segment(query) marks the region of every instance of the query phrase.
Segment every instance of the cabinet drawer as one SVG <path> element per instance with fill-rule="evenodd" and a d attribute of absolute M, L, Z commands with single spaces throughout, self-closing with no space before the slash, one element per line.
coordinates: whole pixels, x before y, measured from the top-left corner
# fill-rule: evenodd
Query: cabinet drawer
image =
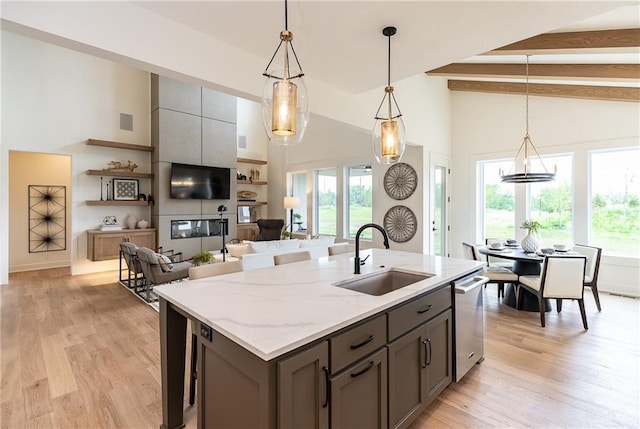
<path fill-rule="evenodd" d="M 386 316 L 382 315 L 349 330 L 330 339 L 331 349 L 331 373 L 337 373 L 348 365 L 356 361 L 386 344 Z"/>
<path fill-rule="evenodd" d="M 430 293 L 424 296 L 406 304 L 388 313 L 389 331 L 389 342 L 412 329 L 414 327 L 425 322 L 451 306 L 452 302 L 451 297 L 451 286 L 448 286 L 435 292 Z"/>

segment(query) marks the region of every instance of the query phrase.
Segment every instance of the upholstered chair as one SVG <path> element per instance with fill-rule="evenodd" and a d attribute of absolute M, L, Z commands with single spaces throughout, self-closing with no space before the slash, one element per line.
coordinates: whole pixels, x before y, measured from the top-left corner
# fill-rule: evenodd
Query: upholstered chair
<path fill-rule="evenodd" d="M 556 299 L 558 313 L 562 310 L 562 299 L 577 300 L 581 313 L 584 330 L 588 329 L 583 297 L 586 260 L 585 256 L 546 256 L 543 264 L 541 276 L 520 276 L 516 302 L 516 308 L 520 309 L 523 288 L 528 290 L 537 296 L 539 301 L 541 326 L 545 328 L 545 299 Z"/>
<path fill-rule="evenodd" d="M 487 265 L 483 267 L 482 276 L 489 278 L 489 283 L 496 283 L 498 290 L 498 298 L 503 297 L 504 299 L 504 292 L 505 284 L 510 283 L 517 284 L 519 276 L 507 268 L 499 266 L 491 266 Z M 478 261 L 485 262 L 480 256 L 476 246 L 465 242 L 462 242 L 465 258 Z"/>
<path fill-rule="evenodd" d="M 594 297 L 598 311 L 601 312 L 601 306 L 598 291 L 598 280 L 600 260 L 601 260 L 602 248 L 577 244 L 572 247 L 574 251 L 582 255 L 586 256 L 587 260 L 586 265 L 584 282 L 584 286 L 590 288 Z"/>
<path fill-rule="evenodd" d="M 259 233 L 255 236 L 255 241 L 280 240 L 282 235 L 282 230 L 284 226 L 284 220 L 280 219 L 261 219 L 256 222 L 259 228 Z"/>
<path fill-rule="evenodd" d="M 146 280 L 145 285 L 146 298 L 147 302 L 152 302 L 151 290 L 153 285 L 159 285 L 187 278 L 189 268 L 193 265 L 189 262 L 172 262 L 169 258 L 146 247 L 139 247 L 136 254 L 143 272 Z"/>
<path fill-rule="evenodd" d="M 355 247 L 352 243 L 347 245 L 340 245 L 332 246 L 328 247 L 328 254 L 329 256 L 347 253 L 354 253 L 355 251 Z"/>
<path fill-rule="evenodd" d="M 309 251 L 302 251 L 300 252 L 287 253 L 278 255 L 274 255 L 274 264 L 279 265 L 296 262 L 300 261 L 311 260 L 311 255 Z"/>

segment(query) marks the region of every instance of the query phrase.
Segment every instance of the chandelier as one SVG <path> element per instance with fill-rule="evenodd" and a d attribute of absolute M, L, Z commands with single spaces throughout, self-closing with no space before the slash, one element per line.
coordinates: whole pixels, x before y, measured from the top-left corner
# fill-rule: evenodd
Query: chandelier
<path fill-rule="evenodd" d="M 526 127 L 525 136 L 521 145 L 513 161 L 512 169 L 506 175 L 501 169 L 500 174 L 502 183 L 528 183 L 549 182 L 555 180 L 556 171 L 550 173 L 546 168 L 539 153 L 535 147 L 529 135 L 529 54 L 526 57 L 526 93 L 525 116 Z M 542 167 L 542 170 L 535 172 L 532 168 L 532 164 L 536 159 Z M 517 168 L 521 165 L 521 169 Z"/>

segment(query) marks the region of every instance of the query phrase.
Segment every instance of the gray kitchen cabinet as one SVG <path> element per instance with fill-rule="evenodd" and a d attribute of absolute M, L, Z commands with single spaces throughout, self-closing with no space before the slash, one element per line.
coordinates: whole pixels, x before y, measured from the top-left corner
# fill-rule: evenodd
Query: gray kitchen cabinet
<path fill-rule="evenodd" d="M 278 362 L 278 427 L 282 429 L 320 429 L 329 427 L 329 356 L 327 340 L 319 344 Z"/>
<path fill-rule="evenodd" d="M 331 429 L 370 428 L 378 428 L 382 429 L 387 427 L 387 349 L 383 348 L 363 360 L 349 367 L 344 371 L 331 379 Z"/>
<path fill-rule="evenodd" d="M 311 345 L 302 347 L 272 361 L 264 361 L 223 335 L 201 323 L 198 335 L 198 427 L 290 429 L 295 428 L 405 428 L 423 411 L 452 380 L 452 288 L 447 285 L 338 331 Z"/>
<path fill-rule="evenodd" d="M 452 382 L 452 323 L 451 310 L 447 310 L 392 342 L 388 345 L 389 361 L 389 426 L 395 428 L 405 428 Z"/>

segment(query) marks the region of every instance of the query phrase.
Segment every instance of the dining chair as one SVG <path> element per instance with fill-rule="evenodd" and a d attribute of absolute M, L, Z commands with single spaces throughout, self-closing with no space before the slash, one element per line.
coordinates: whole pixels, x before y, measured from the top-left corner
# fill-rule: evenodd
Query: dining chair
<path fill-rule="evenodd" d="M 541 274 L 537 276 L 520 276 L 516 299 L 516 309 L 521 309 L 522 289 L 526 289 L 538 297 L 540 309 L 540 316 L 541 326 L 545 328 L 545 299 L 556 299 L 558 313 L 562 312 L 562 299 L 570 299 L 577 300 L 581 313 L 584 330 L 588 329 L 583 297 L 586 260 L 585 256 L 546 256 L 544 260 Z"/>
<path fill-rule="evenodd" d="M 300 261 L 311 260 L 311 255 L 309 251 L 303 251 L 301 252 L 288 253 L 279 255 L 274 255 L 274 264 L 279 265 L 296 262 Z"/>
<path fill-rule="evenodd" d="M 489 266 L 498 266 L 506 268 L 512 271 L 513 265 L 513 261 L 506 260 L 506 259 L 491 255 L 487 255 L 487 262 Z M 497 238 L 486 238 L 484 243 L 488 246 L 493 243 L 505 243 L 507 239 Z"/>
<path fill-rule="evenodd" d="M 504 298 L 504 294 L 505 284 L 510 283 L 517 284 L 519 276 L 507 268 L 498 266 L 489 266 L 488 264 L 483 268 L 482 275 L 490 279 L 488 283 L 493 283 L 497 284 L 498 292 L 498 298 Z M 464 254 L 467 259 L 485 262 L 480 256 L 475 245 L 464 242 L 462 242 Z"/>
<path fill-rule="evenodd" d="M 585 256 L 587 258 L 584 281 L 584 287 L 590 287 L 595 300 L 598 311 L 601 312 L 601 306 L 598 291 L 598 280 L 600 260 L 601 260 L 602 248 L 577 244 L 573 246 L 573 251 Z"/>
<path fill-rule="evenodd" d="M 347 253 L 351 253 L 355 252 L 355 247 L 352 243 L 347 245 L 337 245 L 328 247 L 328 254 L 329 256 Z"/>
<path fill-rule="evenodd" d="M 227 262 L 220 262 L 189 267 L 189 279 L 192 280 L 210 277 L 237 272 L 243 271 L 243 266 L 242 261 L 231 261 Z M 189 398 L 189 404 L 194 406 L 195 400 L 197 373 L 198 338 L 196 333 L 199 330 L 195 321 L 192 324 L 191 359 Z"/>

